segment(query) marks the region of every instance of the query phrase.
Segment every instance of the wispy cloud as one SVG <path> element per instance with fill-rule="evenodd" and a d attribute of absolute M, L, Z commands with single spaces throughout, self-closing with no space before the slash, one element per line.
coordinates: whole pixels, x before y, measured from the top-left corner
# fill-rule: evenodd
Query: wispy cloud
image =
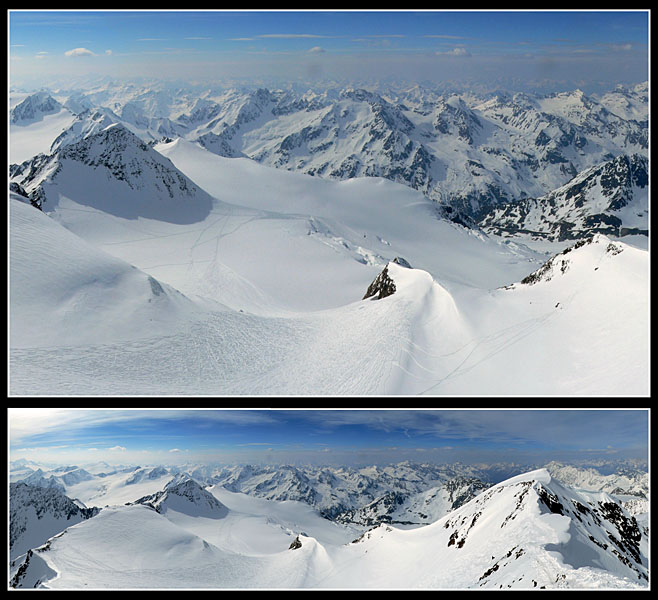
<path fill-rule="evenodd" d="M 451 50 L 442 52 L 437 50 L 436 55 L 442 56 L 463 57 L 469 57 L 471 56 L 470 52 L 463 47 L 457 47 Z"/>
<path fill-rule="evenodd" d="M 424 35 L 423 38 L 440 39 L 459 40 L 466 39 L 470 39 L 463 36 L 449 35 L 438 34 L 434 35 Z"/>
<path fill-rule="evenodd" d="M 612 45 L 612 49 L 616 51 L 628 51 L 632 50 L 632 46 L 629 42 L 625 44 L 617 45 Z"/>
<path fill-rule="evenodd" d="M 86 48 L 80 47 L 81 48 L 76 48 L 69 50 L 64 53 L 66 57 L 97 56 L 93 52 Z"/>
<path fill-rule="evenodd" d="M 109 425 L 120 425 L 128 427 L 153 425 L 155 427 L 164 422 L 178 422 L 182 419 L 193 419 L 204 424 L 217 423 L 238 426 L 265 425 L 278 423 L 275 413 L 267 411 L 235 410 L 185 410 L 165 409 L 161 410 L 95 409 L 24 408 L 9 408 L 9 419 L 10 439 L 13 445 L 32 439 L 40 439 L 47 435 L 60 436 L 64 433 L 68 436 L 75 436 L 82 432 Z"/>
<path fill-rule="evenodd" d="M 117 451 L 124 452 L 127 450 L 126 447 L 121 446 L 117 445 L 108 449 L 110 451 Z"/>
<path fill-rule="evenodd" d="M 311 48 L 307 51 L 310 53 L 318 54 L 319 53 L 325 53 L 326 51 L 325 49 L 319 46 L 316 46 Z"/>
<path fill-rule="evenodd" d="M 335 38 L 335 36 L 331 36 L 312 34 L 264 34 L 256 36 L 258 38 L 283 39 L 302 39 L 315 38 L 328 39 Z"/>

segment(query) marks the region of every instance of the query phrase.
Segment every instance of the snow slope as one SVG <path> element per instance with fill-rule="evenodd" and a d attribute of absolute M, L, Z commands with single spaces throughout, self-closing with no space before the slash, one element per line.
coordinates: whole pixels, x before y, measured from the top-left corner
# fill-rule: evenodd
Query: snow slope
<path fill-rule="evenodd" d="M 179 525 L 145 505 L 105 508 L 97 517 L 67 529 L 65 533 L 11 563 L 12 587 L 41 583 L 42 587 L 66 589 L 127 588 L 238 588 L 443 589 L 516 588 L 645 589 L 648 581 L 647 541 L 634 520 L 608 494 L 597 492 L 577 492 L 561 485 L 542 469 L 503 481 L 431 525 L 407 531 L 383 524 L 349 542 L 323 541 L 307 531 L 298 533 L 289 547 L 256 550 L 248 545 L 231 543 L 220 548 L 202 536 L 208 535 L 217 541 L 247 537 L 255 523 L 241 516 L 231 521 L 235 529 L 226 537 L 219 531 L 190 532 L 182 520 Z M 217 524 L 229 524 L 233 508 L 224 517 L 215 520 Z M 220 497 L 242 502 L 241 496 L 223 493 Z M 281 513 L 271 515 L 275 521 Z"/>
<path fill-rule="evenodd" d="M 10 111 L 9 148 L 9 163 L 19 164 L 40 153 L 47 153 L 53 140 L 71 127 L 75 120 L 75 115 L 61 105 L 45 92 L 38 92 L 21 99 Z"/>
<path fill-rule="evenodd" d="M 21 482 L 10 484 L 9 497 L 9 510 L 10 532 L 9 539 L 10 559 L 14 559 L 28 550 L 41 545 L 54 535 L 59 533 L 68 527 L 90 518 L 98 514 L 98 508 L 89 509 L 80 507 L 58 490 L 41 488 Z"/>
<path fill-rule="evenodd" d="M 20 175 L 27 191 L 43 194 L 45 215 L 25 204 L 11 203 L 16 225 L 11 229 L 12 309 L 11 390 L 16 393 L 137 394 L 646 394 L 648 387 L 648 252 L 600 237 L 561 256 L 553 277 L 519 284 L 548 258 L 516 242 L 499 240 L 440 219 L 436 205 L 408 187 L 375 177 L 334 182 L 270 168 L 247 159 L 226 159 L 183 140 L 157 146 L 163 157 L 117 124 L 68 146 Z M 398 291 L 388 298 L 362 300 L 369 283 L 387 266 Z M 54 314 L 41 329 L 32 326 L 39 314 Z M 392 261 L 399 256 L 415 268 L 407 269 Z"/>
<path fill-rule="evenodd" d="M 89 505 L 103 506 L 121 504 L 135 501 L 144 496 L 160 491 L 167 483 L 173 479 L 174 475 L 164 468 L 129 468 L 102 476 L 98 476 L 91 480 L 72 485 L 66 488 L 67 495 L 76 498 Z"/>
<path fill-rule="evenodd" d="M 109 255 L 86 242 L 37 209 L 12 198 L 10 202 L 11 229 L 10 234 L 10 336 L 12 348 L 79 345 L 127 340 L 171 332 L 201 311 L 179 292 L 133 266 Z"/>

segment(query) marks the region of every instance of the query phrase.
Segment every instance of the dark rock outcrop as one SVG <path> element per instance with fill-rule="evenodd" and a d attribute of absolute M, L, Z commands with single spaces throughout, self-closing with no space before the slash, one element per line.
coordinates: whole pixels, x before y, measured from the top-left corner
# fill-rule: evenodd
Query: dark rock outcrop
<path fill-rule="evenodd" d="M 381 299 L 389 296 L 395 293 L 396 289 L 395 283 L 388 273 L 388 264 L 379 275 L 373 281 L 368 288 L 366 293 L 363 298 L 364 299 L 372 298 L 373 299 Z"/>

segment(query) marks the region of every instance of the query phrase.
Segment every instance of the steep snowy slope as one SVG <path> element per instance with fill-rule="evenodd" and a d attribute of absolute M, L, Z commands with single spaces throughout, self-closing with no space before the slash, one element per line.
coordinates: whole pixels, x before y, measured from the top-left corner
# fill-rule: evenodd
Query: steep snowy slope
<path fill-rule="evenodd" d="M 41 545 L 54 535 L 58 534 L 68 527 L 90 518 L 98 514 L 99 508 L 82 508 L 75 503 L 60 491 L 52 488 L 48 489 L 27 484 L 23 482 L 10 483 L 9 496 L 9 536 L 10 558 L 13 559 L 33 548 Z"/>
<path fill-rule="evenodd" d="M 632 517 L 628 516 L 609 496 L 601 493 L 579 493 L 562 486 L 550 478 L 547 471 L 541 470 L 516 477 L 496 485 L 444 518 L 429 526 L 409 531 L 402 531 L 386 526 L 380 526 L 350 546 L 350 562 L 344 561 L 343 568 L 316 584 L 331 586 L 359 586 L 359 582 L 370 581 L 382 587 L 496 588 L 639 587 L 647 584 L 646 542 Z"/>
<path fill-rule="evenodd" d="M 169 222 L 188 224 L 204 220 L 212 206 L 212 199 L 172 166 L 172 164 L 120 124 L 112 124 L 78 142 L 64 146 L 52 155 L 39 155 L 33 159 L 10 169 L 11 180 L 21 185 L 31 197 L 39 200 L 43 209 L 52 212 L 63 199 L 71 199 L 85 207 L 89 207 L 128 219 L 151 218 Z"/>
<path fill-rule="evenodd" d="M 578 239 L 598 232 L 614 236 L 624 236 L 630 234 L 648 234 L 648 158 L 638 155 L 620 157 L 582 172 L 566 184 L 542 198 L 516 201 L 495 207 L 480 220 L 480 225 L 485 231 L 521 238 L 527 236 L 561 240 L 568 239 Z"/>
<path fill-rule="evenodd" d="M 75 119 L 75 115 L 65 108 L 46 92 L 37 92 L 24 98 L 10 110 L 9 137 L 9 157 L 10 163 L 21 163 L 40 153 L 47 152 L 55 138 L 70 127 Z"/>
<path fill-rule="evenodd" d="M 131 265 L 113 257 L 85 242 L 40 211 L 27 204 L 10 199 L 10 216 L 10 339 L 12 348 L 43 346 L 75 345 L 133 339 L 168 333 L 202 313 L 193 303 L 166 283 L 162 283 Z"/>
<path fill-rule="evenodd" d="M 459 352 L 460 360 L 456 363 L 445 362 L 442 356 L 427 356 L 421 363 L 437 372 L 443 365 L 450 367 L 441 379 L 425 390 L 429 393 L 520 393 L 521 389 L 533 389 L 534 393 L 561 394 L 624 394 L 647 394 L 649 389 L 648 342 L 648 253 L 598 234 L 588 241 L 578 242 L 550 260 L 540 269 L 515 284 L 482 294 L 456 296 L 457 306 L 467 322 L 467 330 L 473 336 Z M 426 336 L 439 336 L 438 330 L 425 328 L 421 332 Z M 430 337 L 427 348 L 437 348 L 441 342 Z"/>
<path fill-rule="evenodd" d="M 648 582 L 647 542 L 634 520 L 606 493 L 578 492 L 559 485 L 544 469 L 515 477 L 494 486 L 432 525 L 406 531 L 384 524 L 346 543 L 323 542 L 308 532 L 299 532 L 287 548 L 256 552 L 247 547 L 221 548 L 177 525 L 155 510 L 139 505 L 104 509 L 97 517 L 68 529 L 65 533 L 13 562 L 11 569 L 12 587 L 40 584 L 44 587 L 71 589 L 162 587 L 215 588 L 338 588 L 342 589 L 587 588 L 621 588 L 642 589 Z M 232 522 L 244 535 L 249 531 L 243 518 Z M 216 523 L 228 523 L 232 509 Z"/>

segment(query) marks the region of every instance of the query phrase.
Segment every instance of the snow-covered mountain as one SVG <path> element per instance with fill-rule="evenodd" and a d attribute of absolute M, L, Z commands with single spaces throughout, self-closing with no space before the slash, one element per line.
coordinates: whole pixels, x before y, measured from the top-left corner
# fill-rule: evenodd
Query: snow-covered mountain
<path fill-rule="evenodd" d="M 560 240 L 573 240 L 597 233 L 616 236 L 635 234 L 648 235 L 649 198 L 648 193 L 648 158 L 637 154 L 630 156 L 623 155 L 582 172 L 563 186 L 538 199 L 525 199 L 502 204 L 495 207 L 480 220 L 479 224 L 485 231 L 508 236 L 530 236 Z"/>
<path fill-rule="evenodd" d="M 188 477 L 177 477 L 165 485 L 162 491 L 137 499 L 134 504 L 141 504 L 153 508 L 157 513 L 165 514 L 169 511 L 180 512 L 194 517 L 198 516 L 208 518 L 218 519 L 226 516 L 228 509 L 210 493 L 204 489 L 195 481 Z"/>
<path fill-rule="evenodd" d="M 49 203 L 48 210 L 54 210 L 62 197 L 71 199 L 82 205 L 130 219 L 141 217 L 184 223 L 197 222 L 207 216 L 212 205 L 211 198 L 174 167 L 170 161 L 152 149 L 120 124 L 111 124 L 97 132 L 92 132 L 78 142 L 66 145 L 51 155 L 40 155 L 9 170 L 12 180 L 22 186 L 31 198 L 37 200 L 43 210 L 43 203 Z"/>
<path fill-rule="evenodd" d="M 18 348 L 33 345 L 48 345 L 99 343 L 152 335 L 157 331 L 170 331 L 196 317 L 200 311 L 191 301 L 167 284 L 87 243 L 42 212 L 11 198 L 10 214 L 12 225 L 10 236 L 11 267 L 10 314 L 10 335 L 12 346 Z M 33 477 L 41 477 L 36 471 Z"/>
<path fill-rule="evenodd" d="M 24 323 L 23 334 L 14 329 L 13 380 L 35 391 L 43 380 L 43 364 L 49 364 L 48 394 L 56 378 L 66 389 L 164 393 L 223 390 L 228 393 L 528 393 L 645 393 L 648 379 L 648 252 L 599 236 L 548 262 L 542 278 L 531 276 L 547 259 L 526 247 L 478 235 L 437 217 L 431 202 L 409 188 L 372 178 L 333 182 L 268 168 L 247 159 L 226 159 L 178 141 L 164 146 L 174 165 L 189 173 L 199 187 L 217 197 L 206 220 L 188 225 L 156 219 L 139 221 L 101 210 L 90 212 L 87 197 L 58 194 L 56 204 L 45 202 L 46 214 L 16 201 L 17 226 L 11 230 L 12 256 L 12 328 Z M 65 327 L 62 314 L 36 330 L 33 315 L 52 311 L 51 295 L 61 285 L 57 307 L 70 292 L 71 265 L 101 257 L 87 249 L 90 245 L 113 254 L 113 267 L 144 281 L 135 287 L 148 312 L 160 305 L 155 300 L 166 300 L 155 336 L 123 351 L 120 346 L 98 346 L 93 353 L 83 350 L 93 332 L 96 345 L 104 340 L 99 329 Z M 43 243 L 45 231 L 53 238 L 57 224 L 45 215 L 51 214 L 70 230 L 57 233 L 83 236 L 84 253 L 74 249 L 73 239 L 57 243 L 58 252 L 71 247 L 71 259 L 57 261 Z M 124 332 L 129 339 L 146 333 L 151 323 L 110 302 L 119 312 L 107 332 Z M 397 292 L 376 302 L 362 299 L 368 286 L 387 264 Z M 53 352 L 38 337 L 59 323 L 70 342 Z M 97 266 L 86 265 L 84 282 L 96 281 Z M 212 348 L 211 360 L 196 360 L 200 348 Z M 55 286 L 33 276 L 42 267 Z M 414 269 L 392 262 L 402 256 Z M 43 188 L 56 191 L 57 176 Z M 67 279 L 55 274 L 57 270 L 66 266 Z M 177 337 L 164 339 L 169 325 Z M 91 303 L 88 319 L 98 319 Z M 583 368 L 573 373 L 575 356 Z M 98 302 L 108 298 L 102 285 Z M 383 358 L 372 360 L 374 346 Z M 545 357 L 550 355 L 552 368 L 547 371 Z M 542 355 L 533 350 L 540 339 Z M 172 342 L 181 350 L 172 355 Z"/>
<path fill-rule="evenodd" d="M 607 493 L 578 491 L 561 485 L 543 469 L 519 475 L 494 485 L 432 524 L 410 530 L 384 524 L 347 539 L 348 530 L 333 529 L 305 517 L 304 529 L 291 530 L 284 503 L 254 499 L 214 487 L 208 488 L 228 509 L 223 519 L 190 517 L 171 509 L 162 514 L 144 505 L 111 507 L 11 562 L 10 586 L 79 589 L 152 587 L 231 588 L 453 589 L 508 588 L 644 589 L 648 584 L 648 541 L 633 518 Z M 259 501 L 272 508 L 267 522 L 255 520 L 250 516 Z M 258 550 L 247 542 L 260 533 L 269 541 Z M 194 487 L 193 497 L 200 498 L 199 487 Z"/>
<path fill-rule="evenodd" d="M 54 535 L 58 534 L 68 527 L 97 515 L 100 509 L 81 506 L 68 497 L 61 490 L 51 487 L 47 488 L 35 486 L 26 480 L 10 484 L 9 495 L 9 536 L 10 558 L 12 559 L 26 552 L 30 549 L 41 545 Z"/>
<path fill-rule="evenodd" d="M 9 155 L 10 163 L 18 164 L 30 159 L 40 153 L 47 153 L 54 139 L 70 128 L 75 121 L 75 115 L 47 92 L 41 92 L 21 95 L 21 99 L 10 109 L 9 122 Z"/>
<path fill-rule="evenodd" d="M 15 124 L 26 125 L 41 120 L 47 115 L 58 113 L 62 109 L 62 105 L 47 92 L 38 92 L 28 96 L 10 110 L 10 123 Z"/>
<path fill-rule="evenodd" d="M 62 102 L 76 110 L 77 118 L 54 144 L 54 149 L 97 128 L 99 123 L 120 122 L 147 142 L 183 138 L 223 157 L 246 157 L 271 166 L 326 178 L 381 177 L 412 187 L 441 205 L 447 217 L 472 226 L 501 203 L 512 203 L 531 198 L 542 198 L 592 168 L 624 155 L 648 157 L 648 99 L 646 83 L 629 88 L 620 86 L 601 96 L 587 95 L 579 90 L 545 95 L 507 92 L 456 94 L 416 86 L 395 90 L 384 87 L 374 90 L 356 88 L 303 90 L 168 88 L 162 85 L 111 84 L 88 90 L 59 91 Z M 635 227 L 623 221 L 623 227 Z"/>
<path fill-rule="evenodd" d="M 573 488 L 600 491 L 612 494 L 630 495 L 645 499 L 649 497 L 649 477 L 647 471 L 628 467 L 617 468 L 613 473 L 604 475 L 592 468 L 581 468 L 553 461 L 544 466 L 552 476 L 565 485 Z"/>
<path fill-rule="evenodd" d="M 438 518 L 471 498 L 489 485 L 473 477 L 460 474 L 472 472 L 470 468 L 457 465 L 436 465 L 403 463 L 384 467 L 350 468 L 274 466 L 270 467 L 251 465 L 218 468 L 205 474 L 203 480 L 231 491 L 244 493 L 255 497 L 279 501 L 301 501 L 313 507 L 326 518 L 341 523 L 371 526 L 381 522 L 399 522 L 424 523 Z M 474 470 L 484 476 L 484 470 Z"/>
<path fill-rule="evenodd" d="M 387 493 L 361 508 L 348 510 L 335 516 L 334 521 L 357 524 L 371 527 L 386 523 L 409 525 L 428 524 L 434 522 L 472 499 L 490 486 L 477 479 L 473 478 L 458 477 L 450 479 L 439 485 L 420 492 L 411 493 L 397 489 Z"/>
<path fill-rule="evenodd" d="M 622 252 L 592 253 L 614 243 L 618 234 L 646 231 L 646 147 L 630 130 L 638 124 L 606 109 L 597 100 L 577 93 L 541 97 L 450 95 L 342 89 L 322 92 L 213 90 L 197 92 L 129 86 L 69 94 L 80 109 L 75 126 L 45 152 L 11 165 L 11 266 L 12 390 L 21 393 L 83 393 L 372 394 L 463 393 L 634 394 L 648 390 L 648 256 L 641 235 L 629 236 Z M 548 219 L 544 239 L 489 234 L 450 221 L 470 222 L 493 201 L 485 190 L 503 178 L 511 182 L 495 199 L 540 198 L 571 179 L 573 184 L 550 197 L 565 206 Z M 578 237 L 614 221 L 615 227 L 595 243 L 562 257 L 570 236 L 556 235 L 552 217 Z M 520 285 L 554 255 L 571 270 L 543 285 Z M 408 178 L 423 175 L 421 142 L 444 193 L 440 198 Z M 385 269 L 396 292 L 375 302 L 363 299 L 369 284 Z M 231 159 L 211 151 L 199 139 L 212 133 L 236 151 Z M 508 159 L 523 146 L 540 153 L 536 170 Z M 574 165 L 574 169 L 546 158 L 552 146 Z M 327 172 L 310 172 L 315 161 L 330 160 Z M 153 126 L 168 118 L 170 138 Z M 640 110 L 642 93 L 628 98 Z M 573 375 L 574 358 L 583 366 Z M 56 95 L 63 105 L 68 93 Z M 532 349 L 543 343 L 541 356 Z"/>

